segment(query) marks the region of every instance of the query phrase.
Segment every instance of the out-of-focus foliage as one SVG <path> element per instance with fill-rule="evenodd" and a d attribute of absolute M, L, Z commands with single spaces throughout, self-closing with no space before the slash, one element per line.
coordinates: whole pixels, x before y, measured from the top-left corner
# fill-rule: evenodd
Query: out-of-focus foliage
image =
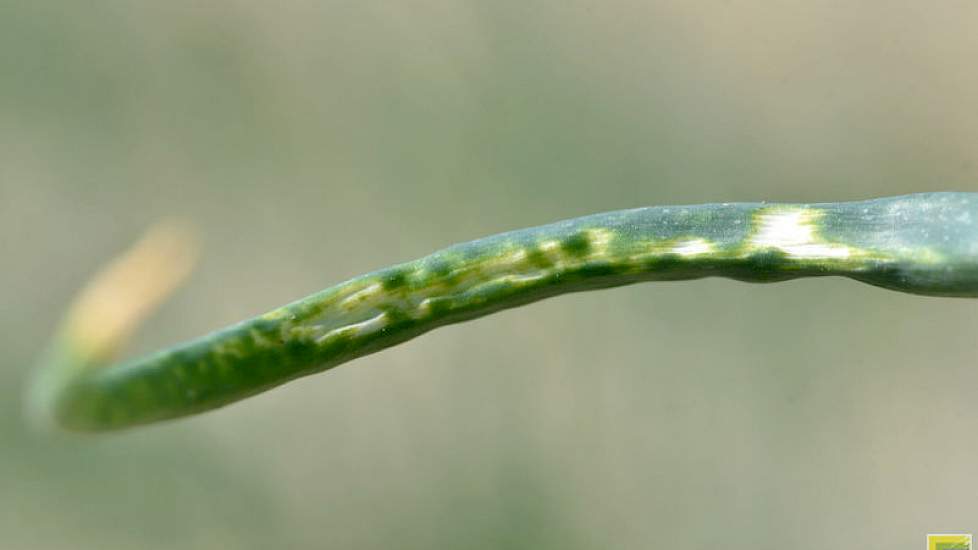
<path fill-rule="evenodd" d="M 102 438 L 40 438 L 26 431 L 20 419 L 22 384 L 65 304 L 84 279 L 157 218 L 179 216 L 200 225 L 206 253 L 197 277 L 142 333 L 132 352 L 143 352 L 229 324 L 356 274 L 485 234 L 592 212 L 649 204 L 744 200 L 833 201 L 929 190 L 978 190 L 978 37 L 972 3 L 869 2 L 407 2 L 28 2 L 0 2 L 0 503 L 0 545 L 4 548 L 510 548 L 913 547 L 927 532 L 978 529 L 978 473 L 974 438 L 978 303 L 904 296 L 844 281 L 814 280 L 759 287 L 719 280 L 640 286 L 564 298 L 439 331 L 408 344 L 199 418 Z"/>

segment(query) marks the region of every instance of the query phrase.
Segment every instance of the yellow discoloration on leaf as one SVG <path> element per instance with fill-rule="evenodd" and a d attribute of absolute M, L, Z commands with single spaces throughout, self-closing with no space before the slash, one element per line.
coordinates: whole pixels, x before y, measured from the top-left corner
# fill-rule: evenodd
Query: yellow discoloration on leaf
<path fill-rule="evenodd" d="M 360 304 L 369 300 L 377 296 L 382 293 L 383 287 L 380 282 L 375 282 L 356 292 L 344 299 L 340 304 L 341 307 L 345 309 L 350 310 L 357 308 Z"/>
<path fill-rule="evenodd" d="M 518 264 L 523 262 L 527 259 L 528 255 L 526 249 L 522 248 L 515 248 L 504 255 L 503 262 L 511 264 Z"/>
<path fill-rule="evenodd" d="M 75 343 L 81 354 L 96 361 L 111 358 L 128 339 L 135 327 L 161 303 L 189 274 L 196 260 L 198 248 L 191 228 L 178 222 L 166 222 L 153 227 L 139 242 L 97 274 L 82 292 L 69 312 L 66 321 L 68 335 Z"/>
<path fill-rule="evenodd" d="M 609 251 L 609 246 L 616 236 L 615 232 L 610 230 L 599 228 L 590 229 L 585 232 L 589 243 L 591 247 L 591 256 L 603 257 L 607 255 Z"/>

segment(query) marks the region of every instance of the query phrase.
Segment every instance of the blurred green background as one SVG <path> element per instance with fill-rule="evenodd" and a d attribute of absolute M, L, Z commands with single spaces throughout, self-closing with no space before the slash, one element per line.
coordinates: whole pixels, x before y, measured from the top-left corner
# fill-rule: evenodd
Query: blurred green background
<path fill-rule="evenodd" d="M 23 383 L 68 301 L 86 278 L 159 218 L 184 217 L 200 227 L 206 254 L 190 284 L 150 322 L 128 351 L 146 352 L 260 313 L 354 275 L 487 234 L 605 210 L 655 204 L 727 201 L 834 201 L 934 190 L 978 191 L 978 5 L 972 2 L 690 2 L 584 1 L 536 2 L 170 1 L 38 2 L 0 0 L 0 459 L 0 548 L 692 548 L 920 548 L 927 532 L 978 531 L 977 303 L 901 295 L 843 280 L 805 280 L 762 287 L 722 280 L 642 285 L 557 299 L 459 325 L 200 417 L 105 437 L 38 437 L 26 430 L 20 413 Z"/>

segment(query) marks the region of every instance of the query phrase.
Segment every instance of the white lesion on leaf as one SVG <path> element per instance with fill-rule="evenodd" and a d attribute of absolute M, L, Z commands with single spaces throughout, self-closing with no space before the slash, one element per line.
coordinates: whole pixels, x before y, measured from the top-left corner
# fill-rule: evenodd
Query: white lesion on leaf
<path fill-rule="evenodd" d="M 351 337 L 365 336 L 383 329 L 388 325 L 388 316 L 386 312 L 382 312 L 365 320 L 344 325 L 329 331 L 324 334 L 317 339 L 317 343 L 323 343 L 340 336 Z"/>
<path fill-rule="evenodd" d="M 671 248 L 671 252 L 686 257 L 696 256 L 709 253 L 714 250 L 714 246 L 709 242 L 704 239 L 691 239 L 687 240 L 681 241 Z"/>
<path fill-rule="evenodd" d="M 760 211 L 756 214 L 755 221 L 756 231 L 749 242 L 752 249 L 777 249 L 794 258 L 803 259 L 846 259 L 853 255 L 853 249 L 844 244 L 824 241 L 817 235 L 818 221 L 823 213 L 818 210 L 806 208 L 781 208 Z"/>

